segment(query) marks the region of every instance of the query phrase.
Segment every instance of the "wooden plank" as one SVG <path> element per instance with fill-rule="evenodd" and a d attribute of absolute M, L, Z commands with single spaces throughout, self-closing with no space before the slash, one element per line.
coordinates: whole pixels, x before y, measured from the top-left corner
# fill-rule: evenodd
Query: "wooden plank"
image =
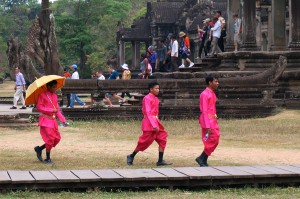
<path fill-rule="evenodd" d="M 190 179 L 211 179 L 211 176 L 209 174 L 205 173 L 202 171 L 198 170 L 194 167 L 176 167 L 178 168 L 173 168 L 177 171 L 184 174 L 185 175 L 189 176 Z"/>
<path fill-rule="evenodd" d="M 7 171 L 0 171 L 0 184 L 4 184 L 11 183 L 11 178 L 9 176 Z"/>
<path fill-rule="evenodd" d="M 237 166 L 236 169 L 241 170 L 254 175 L 254 177 L 273 177 L 276 175 L 274 174 L 273 174 L 267 171 L 257 168 L 250 166 Z"/>
<path fill-rule="evenodd" d="M 274 174 L 276 174 L 276 176 L 282 177 L 293 176 L 296 174 L 290 171 L 283 170 L 279 168 L 273 166 L 265 165 L 257 165 L 259 166 L 255 166 L 255 168 L 259 168 Z"/>
<path fill-rule="evenodd" d="M 152 169 L 168 177 L 168 180 L 186 180 L 190 178 L 186 175 L 184 175 L 184 174 L 177 171 L 172 168 L 156 168 Z"/>
<path fill-rule="evenodd" d="M 275 165 L 275 167 L 288 171 L 292 172 L 298 175 L 299 177 L 300 175 L 300 167 L 296 167 L 291 165 Z"/>
<path fill-rule="evenodd" d="M 72 171 L 66 170 L 51 170 L 50 172 L 57 178 L 59 182 L 80 182 L 80 179 L 71 172 Z"/>
<path fill-rule="evenodd" d="M 92 170 L 96 175 L 100 177 L 102 181 L 123 181 L 124 179 L 124 178 L 114 171 L 112 170 L 107 169 L 103 170 Z"/>
<path fill-rule="evenodd" d="M 26 183 L 34 183 L 35 181 L 35 180 L 31 174 L 30 175 L 29 171 L 20 171 L 10 170 L 12 171 L 8 171 L 8 173 L 10 177 L 13 184 Z"/>
<path fill-rule="evenodd" d="M 79 178 L 81 182 L 90 182 L 101 181 L 101 178 L 94 173 L 90 170 L 71 170 L 71 172 Z"/>
<path fill-rule="evenodd" d="M 36 181 L 36 183 L 49 183 L 58 182 L 58 179 L 49 171 L 30 171 L 31 175 L 33 176 Z"/>
<path fill-rule="evenodd" d="M 115 169 L 113 170 L 122 176 L 123 176 L 126 181 L 146 180 L 167 180 L 168 178 L 162 174 L 154 170 L 150 169 Z"/>
<path fill-rule="evenodd" d="M 219 170 L 223 172 L 225 172 L 233 176 L 233 178 L 253 178 L 253 174 L 240 170 L 239 170 L 234 166 L 219 166 L 215 167 L 212 167 Z"/>
<path fill-rule="evenodd" d="M 195 169 L 206 174 L 211 176 L 212 179 L 216 178 L 220 179 L 223 178 L 221 179 L 229 178 L 233 178 L 233 176 L 232 175 L 225 172 L 223 172 L 219 170 L 212 167 L 195 167 Z"/>

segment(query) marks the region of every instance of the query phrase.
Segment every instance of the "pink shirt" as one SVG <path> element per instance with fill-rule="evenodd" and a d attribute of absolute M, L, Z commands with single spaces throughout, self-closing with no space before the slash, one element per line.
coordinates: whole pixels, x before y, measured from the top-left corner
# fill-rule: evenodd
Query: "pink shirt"
<path fill-rule="evenodd" d="M 64 116 L 62 114 L 60 110 L 60 108 L 58 104 L 58 98 L 56 94 L 48 91 L 45 91 L 39 95 L 37 106 L 37 110 L 42 114 L 39 118 L 39 120 L 38 125 L 41 126 L 50 128 L 54 128 L 57 127 L 57 123 L 56 119 L 52 119 L 53 114 L 54 115 L 62 122 L 66 122 L 66 120 Z M 53 113 L 53 104 L 58 111 L 57 113 Z M 52 104 L 51 102 L 52 100 Z"/>
<path fill-rule="evenodd" d="M 199 122 L 202 128 L 206 129 L 211 128 L 213 128 L 214 123 L 216 122 L 216 118 L 213 117 L 216 115 L 216 102 L 217 98 L 213 90 L 206 88 L 200 95 L 200 106 L 199 104 L 201 114 L 199 118 Z"/>
<path fill-rule="evenodd" d="M 158 118 L 159 110 L 159 104 L 160 102 L 158 98 L 154 95 L 150 93 L 144 97 L 142 103 L 142 112 L 144 116 L 143 120 L 142 121 L 142 130 L 145 131 L 153 131 L 154 128 L 159 127 L 160 130 L 163 130 L 163 127 Z"/>

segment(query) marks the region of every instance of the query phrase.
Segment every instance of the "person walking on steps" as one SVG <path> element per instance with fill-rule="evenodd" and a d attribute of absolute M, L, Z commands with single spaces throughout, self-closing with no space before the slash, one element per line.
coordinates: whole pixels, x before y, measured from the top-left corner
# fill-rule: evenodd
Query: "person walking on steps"
<path fill-rule="evenodd" d="M 187 57 L 189 57 L 191 53 L 190 48 L 190 40 L 188 36 L 184 32 L 180 32 L 179 34 L 179 38 L 180 37 L 182 41 L 181 42 L 181 47 L 179 51 L 181 54 L 182 60 L 182 64 L 178 67 L 181 68 L 185 68 L 185 60 L 189 63 L 189 67 L 193 67 L 194 65 L 194 63 Z"/>
<path fill-rule="evenodd" d="M 216 148 L 218 145 L 220 137 L 220 129 L 217 120 L 216 108 L 216 104 L 217 98 L 214 92 L 218 87 L 219 85 L 218 79 L 210 75 L 206 77 L 206 81 L 207 87 L 200 95 L 200 110 L 201 114 L 199 118 L 199 122 L 202 130 L 202 141 L 204 145 L 204 149 L 202 153 L 199 157 L 196 158 L 196 162 L 201 166 L 199 167 L 207 167 L 208 165 L 207 161 L 209 157 Z"/>
<path fill-rule="evenodd" d="M 139 139 L 136 147 L 132 154 L 127 156 L 127 163 L 129 166 L 133 165 L 133 161 L 136 155 L 140 151 L 144 151 L 152 144 L 154 140 L 158 143 L 159 147 L 159 154 L 158 161 L 156 165 L 158 166 L 171 165 L 172 163 L 167 162 L 163 159 L 165 147 L 166 147 L 168 133 L 164 129 L 164 127 L 160 121 L 158 117 L 159 111 L 159 100 L 157 97 L 159 93 L 159 85 L 156 81 L 148 84 L 149 91 L 149 95 L 148 93 L 143 99 L 142 106 L 142 110 L 144 117 L 142 121 L 142 126 L 141 128 L 143 132 Z"/>
<path fill-rule="evenodd" d="M 63 127 L 68 125 L 65 118 L 62 114 L 59 107 L 58 102 L 58 98 L 56 94 L 57 83 L 56 79 L 46 84 L 47 90 L 39 95 L 38 100 L 37 106 L 37 110 L 41 113 L 38 124 L 40 127 L 40 133 L 43 140 L 45 144 L 41 146 L 35 146 L 34 150 L 39 161 L 43 162 L 47 164 L 53 164 L 50 155 L 52 148 L 56 146 L 60 141 L 61 138 L 56 119 L 57 118 L 63 123 Z M 42 151 L 46 148 L 46 159 L 43 160 L 42 155 Z"/>
<path fill-rule="evenodd" d="M 17 104 L 19 99 L 21 99 L 22 107 L 19 109 L 26 109 L 25 101 L 24 98 L 23 93 L 26 92 L 26 83 L 23 75 L 20 71 L 20 67 L 16 67 L 15 69 L 16 79 L 15 88 L 15 92 L 14 96 L 13 105 L 10 109 L 17 109 Z"/>

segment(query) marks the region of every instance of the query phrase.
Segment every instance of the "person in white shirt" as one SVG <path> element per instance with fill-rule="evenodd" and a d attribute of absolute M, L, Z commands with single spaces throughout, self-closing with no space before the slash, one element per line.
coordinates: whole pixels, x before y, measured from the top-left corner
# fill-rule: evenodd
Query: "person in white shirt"
<path fill-rule="evenodd" d="M 83 108 L 84 108 L 86 104 L 76 95 L 78 94 L 72 93 L 71 94 L 71 99 L 70 106 L 67 108 L 74 108 L 74 104 L 76 100 Z M 75 79 L 79 80 L 79 74 L 77 70 L 77 65 L 75 64 L 74 63 L 71 67 L 74 72 L 73 73 L 71 79 Z"/>
<path fill-rule="evenodd" d="M 104 76 L 102 71 L 99 71 L 97 74 L 97 79 L 100 80 L 105 80 L 105 76 Z"/>
<path fill-rule="evenodd" d="M 222 52 L 218 45 L 218 39 L 220 38 L 221 34 L 222 27 L 221 22 L 221 21 L 216 17 L 213 18 L 214 25 L 215 26 L 211 28 L 211 34 L 209 39 L 211 40 L 212 49 L 211 52 L 209 56 L 212 57 L 216 54 Z"/>
<path fill-rule="evenodd" d="M 178 63 L 177 65 L 178 59 L 178 42 L 175 35 L 172 35 L 171 37 L 172 43 L 171 58 L 171 63 L 172 67 L 171 71 L 174 72 L 174 71 L 178 71 Z"/>

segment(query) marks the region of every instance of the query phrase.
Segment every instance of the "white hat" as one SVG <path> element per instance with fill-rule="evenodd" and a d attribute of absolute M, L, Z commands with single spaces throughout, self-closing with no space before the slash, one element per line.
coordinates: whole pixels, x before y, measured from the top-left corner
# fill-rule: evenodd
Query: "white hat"
<path fill-rule="evenodd" d="M 128 70 L 129 69 L 127 64 L 123 64 L 121 67 L 126 70 Z"/>

